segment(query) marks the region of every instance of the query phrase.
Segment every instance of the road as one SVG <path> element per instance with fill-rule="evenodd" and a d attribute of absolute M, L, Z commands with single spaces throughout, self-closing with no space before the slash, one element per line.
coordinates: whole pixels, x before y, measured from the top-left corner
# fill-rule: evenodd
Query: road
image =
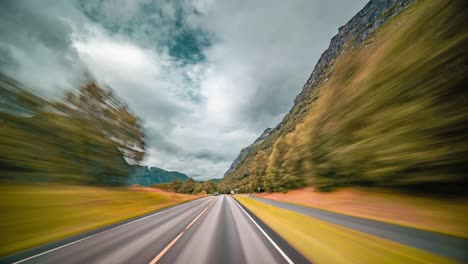
<path fill-rule="evenodd" d="M 387 223 L 335 213 L 323 210 L 282 202 L 256 197 L 249 197 L 255 200 L 281 208 L 296 212 L 322 220 L 328 222 L 356 230 L 365 233 L 421 249 L 457 260 L 463 263 L 468 263 L 468 239 L 465 239 L 447 235 Z"/>
<path fill-rule="evenodd" d="M 232 197 L 224 196 L 210 197 L 197 200 L 161 211 L 127 223 L 74 240 L 70 240 L 51 246 L 26 252 L 0 260 L 3 263 L 110 263 L 189 263 L 307 263 L 306 259 L 270 230 L 253 218 L 232 198 Z"/>

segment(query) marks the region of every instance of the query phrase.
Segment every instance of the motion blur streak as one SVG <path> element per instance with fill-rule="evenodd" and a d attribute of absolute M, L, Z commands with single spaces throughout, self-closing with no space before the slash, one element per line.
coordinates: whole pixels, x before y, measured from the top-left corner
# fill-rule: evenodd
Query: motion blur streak
<path fill-rule="evenodd" d="M 130 169 L 130 165 L 135 164 L 142 160 L 145 152 L 145 136 L 141 128 L 139 119 L 131 113 L 127 106 L 109 88 L 99 86 L 92 81 L 84 85 L 76 93 L 70 92 L 61 101 L 52 101 L 44 99 L 14 80 L 0 73 L 0 147 L 0 162 L 1 180 L 36 182 L 59 182 L 101 185 L 124 185 Z"/>

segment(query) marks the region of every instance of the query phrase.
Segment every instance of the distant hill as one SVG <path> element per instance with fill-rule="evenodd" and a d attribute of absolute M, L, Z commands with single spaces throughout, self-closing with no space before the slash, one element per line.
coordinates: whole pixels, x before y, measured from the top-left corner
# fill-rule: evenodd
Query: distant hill
<path fill-rule="evenodd" d="M 127 183 L 130 185 L 137 184 L 143 186 L 150 186 L 156 184 L 164 183 L 168 183 L 175 179 L 179 179 L 184 182 L 190 178 L 187 175 L 176 171 L 167 171 L 157 167 L 137 166 L 131 166 L 130 173 L 129 178 L 128 176 Z"/>
<path fill-rule="evenodd" d="M 217 178 L 215 179 L 210 179 L 206 181 L 212 181 L 216 183 L 220 182 L 222 179 Z"/>

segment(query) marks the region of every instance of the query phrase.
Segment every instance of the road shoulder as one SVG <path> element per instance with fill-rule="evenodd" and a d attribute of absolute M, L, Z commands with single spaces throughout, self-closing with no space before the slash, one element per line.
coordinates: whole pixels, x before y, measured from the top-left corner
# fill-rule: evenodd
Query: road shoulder
<path fill-rule="evenodd" d="M 424 251 L 372 236 L 359 232 L 322 221 L 299 213 L 286 210 L 251 199 L 247 197 L 241 197 L 237 196 L 236 199 L 254 215 L 306 257 L 310 261 L 316 263 L 456 263 L 453 260 Z"/>

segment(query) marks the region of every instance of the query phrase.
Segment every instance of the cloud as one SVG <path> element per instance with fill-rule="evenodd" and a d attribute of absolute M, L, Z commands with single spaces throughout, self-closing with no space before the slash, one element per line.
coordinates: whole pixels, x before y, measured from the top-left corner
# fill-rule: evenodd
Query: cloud
<path fill-rule="evenodd" d="M 242 148 L 252 143 L 266 127 L 275 126 L 292 106 L 294 97 L 298 94 L 320 56 L 339 27 L 344 24 L 365 4 L 365 0 L 352 1 L 344 0 L 240 1 L 182 0 L 178 1 L 158 0 L 144 0 L 132 1 L 118 0 L 34 1 L 19 0 L 15 1 L 2 1 L 0 8 L 0 70 L 35 88 L 49 96 L 59 96 L 67 89 L 79 86 L 85 72 L 89 72 L 99 81 L 112 87 L 144 121 L 144 127 L 149 139 L 148 155 L 144 164 L 183 172 L 198 179 L 220 178 Z"/>
<path fill-rule="evenodd" d="M 69 88 L 76 83 L 83 71 L 82 65 L 71 45 L 70 33 L 74 30 L 69 22 L 73 20 L 75 27 L 80 25 L 80 14 L 64 2 L 59 2 L 47 9 L 42 8 L 48 4 L 43 2 L 15 1 L 2 1 L 0 8 L 0 50 L 2 58 L 0 65 L 2 71 L 49 95 L 59 95 L 64 89 Z"/>
<path fill-rule="evenodd" d="M 203 16 L 193 18 L 193 22 L 213 33 L 220 41 L 206 49 L 205 53 L 211 69 L 202 84 L 201 90 L 207 97 L 208 102 L 213 102 L 215 109 L 220 105 L 224 107 L 223 117 L 236 124 L 241 120 L 253 128 L 272 126 L 279 122 L 284 113 L 291 108 L 294 97 L 299 93 L 322 52 L 326 49 L 332 36 L 337 33 L 337 28 L 345 23 L 364 5 L 366 1 L 349 1 L 337 0 L 325 1 L 216 1 L 203 5 Z"/>

